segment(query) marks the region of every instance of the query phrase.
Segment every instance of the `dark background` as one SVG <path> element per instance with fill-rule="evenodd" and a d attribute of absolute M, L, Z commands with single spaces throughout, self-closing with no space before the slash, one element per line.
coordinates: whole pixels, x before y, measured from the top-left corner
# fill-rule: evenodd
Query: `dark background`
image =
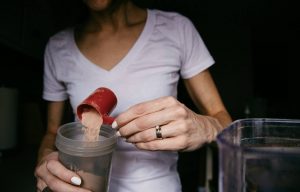
<path fill-rule="evenodd" d="M 137 2 L 143 6 L 171 11 L 177 11 L 190 18 L 198 30 L 216 62 L 211 71 L 226 106 L 234 120 L 249 117 L 282 118 L 300 119 L 299 78 L 297 67 L 299 63 L 299 20 L 296 14 L 298 10 L 293 5 L 277 0 L 172 0 L 145 0 Z M 45 130 L 45 105 L 41 98 L 42 89 L 43 55 L 45 45 L 49 37 L 58 31 L 73 23 L 79 10 L 76 0 L 11 0 L 9 1 L 0 1 L 0 86 L 18 89 L 17 144 L 13 149 L 2 149 L 0 160 L 1 183 L 5 191 L 17 191 L 21 186 L 26 191 L 33 191 L 35 187 L 33 172 L 37 147 Z M 204 186 L 206 146 L 194 152 L 181 154 L 179 167 L 184 185 L 186 191 L 195 191 L 198 184 Z M 194 108 L 181 83 L 179 89 L 179 99 L 194 110 Z M 25 174 L 21 176 L 29 180 L 18 185 L 14 185 L 16 178 L 17 169 Z"/>

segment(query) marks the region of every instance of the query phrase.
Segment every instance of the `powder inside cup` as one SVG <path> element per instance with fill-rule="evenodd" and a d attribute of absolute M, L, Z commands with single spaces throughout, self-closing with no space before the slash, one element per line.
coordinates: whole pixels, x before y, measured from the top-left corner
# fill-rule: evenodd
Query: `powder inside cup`
<path fill-rule="evenodd" d="M 86 172 L 82 170 L 81 170 L 77 172 L 81 177 L 83 179 L 83 183 L 82 187 L 89 189 L 96 192 L 102 192 L 106 191 L 108 178 L 107 177 L 109 176 L 105 175 L 102 175 L 100 176 L 92 173 Z"/>
<path fill-rule="evenodd" d="M 89 109 L 91 110 L 85 111 L 82 114 L 82 118 L 81 123 L 85 126 L 83 127 L 84 133 L 84 140 L 89 141 L 97 141 L 99 138 L 100 129 L 103 123 L 103 119 L 101 115 L 95 110 L 93 109 Z"/>

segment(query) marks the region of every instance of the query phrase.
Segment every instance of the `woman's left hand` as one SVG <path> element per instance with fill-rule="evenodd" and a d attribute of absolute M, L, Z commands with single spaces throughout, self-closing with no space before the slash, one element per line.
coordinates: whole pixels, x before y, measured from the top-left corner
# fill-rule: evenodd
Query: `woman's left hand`
<path fill-rule="evenodd" d="M 120 135 L 125 138 L 127 142 L 135 144 L 139 149 L 152 150 L 164 150 L 189 151 L 194 150 L 200 147 L 204 144 L 213 141 L 218 133 L 218 132 L 222 130 L 222 126 L 216 118 L 197 114 L 173 97 L 163 97 L 150 101 L 141 103 L 133 106 L 123 113 L 118 116 L 113 124 L 113 127 L 118 127 Z"/>

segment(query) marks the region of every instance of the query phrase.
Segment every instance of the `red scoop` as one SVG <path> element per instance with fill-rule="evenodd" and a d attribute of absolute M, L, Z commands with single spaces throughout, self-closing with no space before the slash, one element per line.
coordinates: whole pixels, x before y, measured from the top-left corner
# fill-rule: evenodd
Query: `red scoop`
<path fill-rule="evenodd" d="M 91 108 L 95 109 L 102 117 L 104 122 L 102 123 L 111 125 L 114 120 L 114 118 L 109 116 L 109 115 L 115 107 L 117 103 L 117 98 L 115 94 L 110 89 L 103 87 L 101 87 L 97 89 L 90 95 L 81 103 L 79 105 L 77 108 L 77 115 L 80 120 L 82 119 L 82 113 L 87 110 Z"/>

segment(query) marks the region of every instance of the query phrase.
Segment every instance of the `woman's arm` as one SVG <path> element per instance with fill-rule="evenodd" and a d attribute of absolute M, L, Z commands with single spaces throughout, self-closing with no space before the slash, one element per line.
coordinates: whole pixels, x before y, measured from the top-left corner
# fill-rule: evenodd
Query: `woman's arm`
<path fill-rule="evenodd" d="M 190 96 L 195 104 L 202 113 L 204 115 L 210 116 L 215 118 L 219 121 L 223 128 L 224 128 L 229 124 L 233 121 L 232 120 L 223 103 L 216 86 L 213 80 L 209 71 L 210 70 L 206 70 L 189 79 L 184 80 L 184 83 Z M 220 131 L 222 130 L 217 130 Z"/>
<path fill-rule="evenodd" d="M 62 117 L 63 117 L 64 105 L 64 101 L 60 101 L 62 102 L 50 102 L 48 103 L 47 120 L 47 129 L 46 133 L 43 138 L 39 149 L 38 156 L 38 163 L 41 161 L 42 157 L 43 157 L 52 152 L 56 150 L 55 145 L 55 139 L 57 130 L 61 123 Z"/>

